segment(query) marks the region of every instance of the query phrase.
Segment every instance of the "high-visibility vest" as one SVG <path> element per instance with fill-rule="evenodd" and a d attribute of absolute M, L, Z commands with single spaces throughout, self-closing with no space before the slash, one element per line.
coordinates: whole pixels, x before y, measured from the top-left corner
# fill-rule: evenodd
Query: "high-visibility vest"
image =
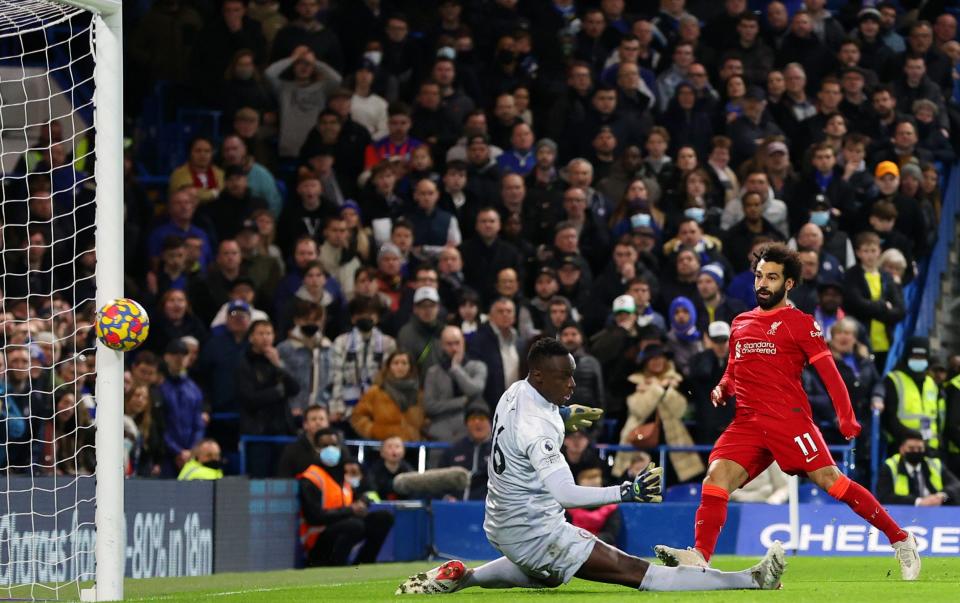
<path fill-rule="evenodd" d="M 91 152 L 90 145 L 87 137 L 78 135 L 73 141 L 73 155 L 74 159 L 73 166 L 77 172 L 86 172 L 88 157 Z M 27 174 L 33 174 L 38 164 L 45 160 L 45 154 L 40 150 L 29 150 L 25 152 L 25 161 Z"/>
<path fill-rule="evenodd" d="M 181 481 L 198 480 L 216 480 L 223 478 L 223 471 L 219 469 L 213 469 L 202 464 L 195 459 L 190 459 L 183 467 L 177 479 Z"/>
<path fill-rule="evenodd" d="M 943 396 L 940 403 L 945 410 L 946 407 L 946 390 L 951 387 L 957 388 L 960 391 L 960 374 L 959 374 L 946 383 L 943 388 Z M 947 441 L 947 451 L 951 454 L 960 454 L 960 442 Z M 958 420 L 959 418 L 954 418 L 954 420 Z"/>
<path fill-rule="evenodd" d="M 887 467 L 890 468 L 893 478 L 894 490 L 894 494 L 898 496 L 909 496 L 909 475 L 904 471 L 900 472 L 901 462 L 901 454 L 896 454 L 886 460 Z M 942 470 L 942 464 L 939 458 L 927 458 L 926 463 L 929 469 L 930 475 L 930 483 L 933 488 L 935 493 L 943 491 Z"/>
<path fill-rule="evenodd" d="M 923 384 L 922 395 L 912 377 L 903 371 L 895 370 L 888 374 L 895 387 L 898 399 L 898 419 L 904 426 L 917 431 L 922 431 L 922 420 L 927 419 L 930 424 L 930 437 L 926 442 L 927 449 L 934 451 L 939 449 L 939 435 L 940 425 L 944 422 L 945 406 L 935 381 L 929 376 L 925 376 Z"/>
<path fill-rule="evenodd" d="M 317 465 L 312 465 L 295 477 L 299 480 L 305 478 L 322 492 L 323 509 L 336 509 L 351 505 L 353 501 L 353 491 L 349 484 L 339 484 L 322 468 Z M 302 508 L 299 517 L 299 535 L 301 543 L 306 551 L 310 551 L 314 546 L 320 534 L 325 530 L 326 526 L 314 526 L 307 523 Z"/>

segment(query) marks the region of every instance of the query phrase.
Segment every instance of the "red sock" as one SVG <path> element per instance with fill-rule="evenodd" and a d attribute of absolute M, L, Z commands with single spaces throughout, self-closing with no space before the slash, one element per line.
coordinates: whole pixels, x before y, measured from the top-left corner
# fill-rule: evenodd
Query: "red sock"
<path fill-rule="evenodd" d="M 830 489 L 828 493 L 836 499 L 845 503 L 856 513 L 886 535 L 891 544 L 906 539 L 908 535 L 890 516 L 871 493 L 861 485 L 851 480 L 846 476 L 841 476 Z"/>
<path fill-rule="evenodd" d="M 713 553 L 722 528 L 726 520 L 729 495 L 725 489 L 712 485 L 703 485 L 701 503 L 696 513 L 695 536 L 695 547 L 703 556 L 705 560 L 709 561 Z"/>

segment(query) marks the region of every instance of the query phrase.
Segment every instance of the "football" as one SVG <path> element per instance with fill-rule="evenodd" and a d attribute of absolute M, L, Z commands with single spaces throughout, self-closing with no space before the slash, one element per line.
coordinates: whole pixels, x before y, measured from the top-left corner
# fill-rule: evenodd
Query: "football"
<path fill-rule="evenodd" d="M 126 352 L 134 350 L 146 340 L 149 332 L 149 318 L 145 309 L 137 302 L 128 298 L 122 298 L 113 300 L 104 305 L 97 313 L 95 324 L 96 335 L 101 342 L 110 349 Z"/>

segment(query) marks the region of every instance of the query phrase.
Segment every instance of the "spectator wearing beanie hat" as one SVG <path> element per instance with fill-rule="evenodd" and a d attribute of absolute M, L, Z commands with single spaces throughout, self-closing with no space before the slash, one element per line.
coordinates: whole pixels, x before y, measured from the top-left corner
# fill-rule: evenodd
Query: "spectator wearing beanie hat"
<path fill-rule="evenodd" d="M 708 325 L 717 321 L 732 322 L 733 318 L 748 309 L 743 302 L 735 298 L 729 298 L 723 293 L 725 285 L 725 275 L 722 265 L 711 263 L 702 267 L 698 273 L 697 282 L 698 297 L 695 301 L 698 316 L 697 327 L 702 332 L 706 331 Z"/>

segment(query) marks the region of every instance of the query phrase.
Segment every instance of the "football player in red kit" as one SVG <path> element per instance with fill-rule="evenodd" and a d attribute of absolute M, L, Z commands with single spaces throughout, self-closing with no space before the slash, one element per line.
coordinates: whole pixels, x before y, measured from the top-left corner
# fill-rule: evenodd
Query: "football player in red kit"
<path fill-rule="evenodd" d="M 727 369 L 711 395 L 714 406 L 725 404 L 729 397 L 736 395 L 736 415 L 711 452 L 709 469 L 703 484 L 701 503 L 696 515 L 695 546 L 685 550 L 659 545 L 654 550 L 665 565 L 707 566 L 726 518 L 729 493 L 749 482 L 776 460 L 787 474 L 804 474 L 833 497 L 845 503 L 889 538 L 900 564 L 903 580 L 916 580 L 921 568 L 915 537 L 900 528 L 869 491 L 839 472 L 816 424 L 812 421 L 809 403 L 801 384 L 801 371 L 808 361 L 816 370 L 825 385 L 838 415 L 840 431 L 849 441 L 862 431 L 855 417 L 847 391 L 822 334 L 822 329 L 813 317 L 787 304 L 786 295 L 800 280 L 800 263 L 796 252 L 777 242 L 761 249 L 754 260 L 755 290 L 759 307 L 737 316 L 732 322 Z"/>

